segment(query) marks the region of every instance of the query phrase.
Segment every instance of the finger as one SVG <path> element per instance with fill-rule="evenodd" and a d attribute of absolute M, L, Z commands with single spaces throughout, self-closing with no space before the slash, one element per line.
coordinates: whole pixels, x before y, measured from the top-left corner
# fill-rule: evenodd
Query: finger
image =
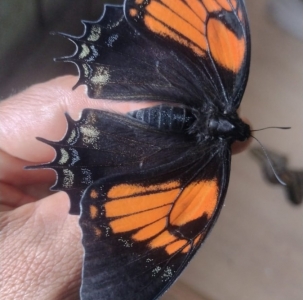
<path fill-rule="evenodd" d="M 87 97 L 84 86 L 81 86 L 74 91 L 71 88 L 78 79 L 73 76 L 66 76 L 57 78 L 45 83 L 33 86 L 22 93 L 14 96 L 7 100 L 0 103 L 0 148 L 11 155 L 21 159 L 35 163 L 39 163 L 51 161 L 54 156 L 54 152 L 53 148 L 35 139 L 38 136 L 54 141 L 61 140 L 65 133 L 67 124 L 64 114 L 67 111 L 73 119 L 79 119 L 81 112 L 84 108 L 93 108 L 105 110 L 111 110 L 122 113 L 140 108 L 149 106 L 155 104 L 150 102 L 141 103 L 125 102 L 121 102 L 106 100 L 97 100 Z M 235 153 L 245 148 L 246 144 L 243 146 L 235 146 Z"/>
<path fill-rule="evenodd" d="M 1 150 L 0 151 L 0 181 L 7 183 L 11 185 L 18 186 L 43 183 L 50 183 L 54 182 L 55 178 L 55 172 L 49 169 L 39 170 L 32 172 L 25 170 L 25 166 L 29 166 L 31 163 L 12 156 Z"/>
<path fill-rule="evenodd" d="M 15 208 L 24 204 L 34 202 L 36 199 L 33 197 L 25 194 L 19 190 L 15 187 L 5 183 L 0 183 L 0 210 L 1 212 L 11 210 Z"/>
<path fill-rule="evenodd" d="M 81 264 L 83 254 L 80 239 L 80 229 L 78 225 L 78 217 L 68 215 L 69 203 L 67 195 L 63 193 L 58 193 L 40 201 L 26 205 L 21 206 L 16 210 L 0 214 L 0 228 L 1 259 L 1 275 L 2 285 L 1 294 L 8 295 L 7 299 L 15 299 L 20 298 L 20 291 L 26 291 L 26 295 L 28 299 L 58 299 L 77 298 L 81 277 Z"/>
<path fill-rule="evenodd" d="M 85 108 L 93 108 L 107 110 L 113 110 L 122 113 L 131 110 L 139 106 L 144 108 L 144 104 L 125 102 L 121 103 L 116 101 L 90 99 L 86 94 L 84 85 L 79 87 L 73 91 L 72 87 L 78 79 L 73 76 L 65 76 L 57 78 L 45 83 L 35 85 L 21 93 L 10 98 L 0 103 L 0 148 L 11 155 L 21 159 L 33 162 L 40 163 L 53 160 L 54 154 L 54 150 L 49 146 L 36 140 L 35 137 L 42 137 L 54 141 L 59 140 L 64 136 L 67 124 L 64 114 L 67 111 L 73 119 L 79 119 L 81 111 Z"/>

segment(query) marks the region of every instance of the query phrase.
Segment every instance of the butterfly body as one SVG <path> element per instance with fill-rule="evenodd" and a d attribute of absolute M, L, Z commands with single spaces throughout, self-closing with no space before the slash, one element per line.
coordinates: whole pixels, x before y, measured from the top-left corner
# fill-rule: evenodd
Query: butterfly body
<path fill-rule="evenodd" d="M 201 112 L 193 109 L 161 105 L 143 109 L 128 113 L 132 117 L 160 130 L 176 132 L 184 132 L 184 134 L 194 135 L 198 143 L 204 144 L 206 140 L 219 138 L 229 140 L 232 144 L 235 140 L 244 141 L 250 137 L 250 127 L 238 117 L 237 113 L 231 114 L 224 114 L 211 111 Z"/>
<path fill-rule="evenodd" d="M 64 138 L 57 143 L 39 139 L 55 148 L 57 155 L 53 162 L 38 166 L 52 168 L 57 172 L 58 178 L 53 189 L 67 191 L 71 201 L 71 213 L 80 215 L 80 224 L 83 234 L 82 241 L 85 253 L 83 265 L 81 299 L 158 299 L 177 278 L 204 241 L 214 224 L 223 205 L 229 179 L 231 156 L 231 144 L 236 140 L 242 141 L 250 137 L 250 128 L 237 115 L 248 77 L 250 54 L 250 42 L 248 22 L 243 0 L 126 0 L 122 6 L 105 5 L 103 16 L 96 22 L 84 22 L 85 32 L 80 38 L 62 34 L 78 47 L 72 56 L 58 59 L 75 63 L 79 69 L 80 77 L 76 87 L 85 83 L 89 97 L 97 99 L 110 99 L 114 101 L 153 101 L 156 105 L 129 112 L 124 115 L 111 112 L 85 109 L 77 122 L 67 116 L 68 129 Z"/>

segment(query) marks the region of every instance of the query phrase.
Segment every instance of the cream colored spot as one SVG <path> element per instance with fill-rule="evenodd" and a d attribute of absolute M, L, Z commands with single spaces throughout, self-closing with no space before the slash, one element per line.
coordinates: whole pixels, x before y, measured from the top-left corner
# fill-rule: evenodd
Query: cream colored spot
<path fill-rule="evenodd" d="M 107 83 L 109 79 L 110 78 L 108 69 L 103 67 L 97 67 L 96 72 L 95 70 L 95 74 L 91 79 L 92 83 L 96 84 L 97 85 L 103 85 Z"/>
<path fill-rule="evenodd" d="M 76 132 L 74 128 L 71 132 L 70 136 L 67 141 L 68 144 L 73 144 L 75 142 Z"/>
<path fill-rule="evenodd" d="M 93 149 L 97 149 L 97 147 L 96 142 L 97 142 L 99 138 L 100 132 L 97 128 L 91 125 L 84 125 L 80 127 L 80 132 L 81 132 L 83 136 L 82 139 L 84 143 L 92 145 Z"/>
<path fill-rule="evenodd" d="M 100 27 L 96 25 L 92 26 L 90 35 L 88 36 L 87 40 L 90 41 L 96 41 L 100 38 L 101 34 L 101 27 Z"/>
<path fill-rule="evenodd" d="M 59 161 L 58 160 L 58 164 L 62 165 L 63 164 L 64 164 L 68 161 L 69 157 L 69 155 L 67 151 L 63 148 L 60 149 L 61 155 L 61 157 Z"/>
<path fill-rule="evenodd" d="M 86 121 L 85 122 L 86 125 L 89 124 L 87 125 L 91 124 L 95 124 L 97 121 L 96 114 L 94 112 L 90 112 L 87 117 Z"/>
<path fill-rule="evenodd" d="M 108 68 L 105 68 L 101 66 L 97 67 L 96 68 L 95 73 L 93 77 L 91 77 L 91 81 L 95 86 L 95 94 L 97 95 L 101 93 L 101 90 L 104 85 L 109 81 L 110 77 Z"/>
<path fill-rule="evenodd" d="M 88 46 L 85 44 L 83 44 L 81 45 L 82 49 L 81 53 L 79 54 L 79 58 L 82 59 L 86 57 L 90 54 L 90 50 Z"/>
<path fill-rule="evenodd" d="M 67 189 L 72 187 L 74 180 L 74 175 L 72 171 L 68 169 L 64 169 L 63 172 L 64 176 L 65 176 L 63 180 L 63 187 Z"/>
<path fill-rule="evenodd" d="M 82 64 L 82 65 L 84 72 L 85 77 L 88 77 L 89 75 L 89 70 L 87 65 L 86 64 Z"/>

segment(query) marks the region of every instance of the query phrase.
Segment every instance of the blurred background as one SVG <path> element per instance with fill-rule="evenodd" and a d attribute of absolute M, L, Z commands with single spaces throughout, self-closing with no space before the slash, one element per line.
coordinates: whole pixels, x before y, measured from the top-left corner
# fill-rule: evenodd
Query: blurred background
<path fill-rule="evenodd" d="M 293 206 L 286 198 L 283 187 L 278 185 L 269 185 L 262 176 L 260 167 L 247 150 L 245 153 L 233 157 L 230 187 L 222 213 L 210 237 L 174 286 L 163 298 L 175 300 L 183 299 L 218 300 L 286 300 L 303 300 L 303 206 Z M 303 171 L 303 0 L 246 0 L 251 27 L 252 43 L 252 57 L 250 78 L 241 108 L 241 114 L 249 119 L 255 128 L 270 126 L 292 126 L 291 131 L 267 130 L 254 134 L 268 149 L 287 156 L 290 169 Z M 0 0 L 0 99 L 4 99 L 17 92 L 33 84 L 44 81 L 63 74 L 77 74 L 76 66 L 70 64 L 53 62 L 53 58 L 68 55 L 74 52 L 74 45 L 61 37 L 49 35 L 49 31 L 60 31 L 75 35 L 81 35 L 84 30 L 80 20 L 96 20 L 101 16 L 104 0 Z M 108 1 L 108 3 L 120 4 L 124 1 Z"/>

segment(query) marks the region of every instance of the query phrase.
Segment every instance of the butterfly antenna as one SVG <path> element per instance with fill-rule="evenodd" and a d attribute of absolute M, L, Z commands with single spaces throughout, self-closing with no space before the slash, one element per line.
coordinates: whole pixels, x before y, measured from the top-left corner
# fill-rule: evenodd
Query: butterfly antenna
<path fill-rule="evenodd" d="M 262 131 L 262 130 L 271 129 L 278 129 L 287 130 L 292 128 L 290 127 L 283 127 L 269 126 L 271 127 L 260 128 L 262 129 L 251 130 L 251 132 Z"/>
<path fill-rule="evenodd" d="M 275 170 L 268 154 L 265 148 L 259 140 L 255 137 L 251 135 L 252 138 L 256 140 L 259 144 L 264 153 L 271 168 L 273 173 L 280 184 L 284 185 L 285 186 L 287 185 L 278 175 Z M 259 130 L 254 130 L 257 131 Z M 282 127 L 281 129 L 283 129 Z M 262 130 L 261 128 L 260 130 Z"/>

